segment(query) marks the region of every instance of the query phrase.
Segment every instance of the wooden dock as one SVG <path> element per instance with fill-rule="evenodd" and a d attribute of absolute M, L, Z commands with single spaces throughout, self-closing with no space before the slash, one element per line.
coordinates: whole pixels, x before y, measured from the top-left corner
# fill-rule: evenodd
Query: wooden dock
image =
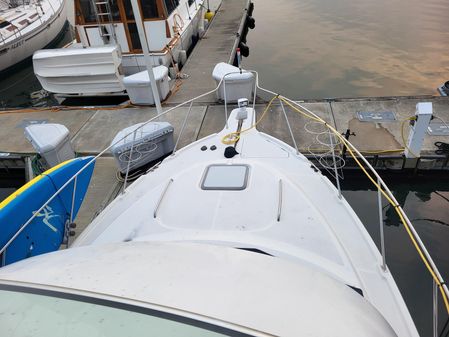
<path fill-rule="evenodd" d="M 344 134 L 348 128 L 353 135 L 349 138 L 371 161 L 378 169 L 401 169 L 404 161 L 402 133 L 403 121 L 414 115 L 416 103 L 425 101 L 433 103 L 434 115 L 449 122 L 449 98 L 439 97 L 385 97 L 373 99 L 351 99 L 315 101 L 302 102 L 304 106 L 324 119 L 331 125 Z M 148 120 L 156 116 L 156 109 L 152 107 L 135 107 L 111 109 L 66 109 L 58 111 L 40 109 L 33 112 L 0 112 L 0 147 L 2 152 L 0 163 L 6 163 L 9 157 L 15 160 L 35 155 L 35 151 L 25 137 L 23 131 L 24 126 L 34 122 L 59 123 L 65 125 L 69 129 L 75 151 L 79 155 L 96 155 L 110 144 L 118 131 L 131 125 Z M 84 203 L 77 219 L 78 233 L 121 191 L 122 183 L 116 179 L 117 168 L 110 152 L 106 152 L 97 162 L 93 177 Z M 223 105 L 199 103 L 193 106 L 179 144 L 182 147 L 198 139 L 222 130 L 225 125 L 225 111 Z M 285 107 L 290 124 L 299 150 L 310 159 L 315 161 L 329 150 L 314 134 L 307 131 L 314 128 L 308 119 L 289 108 Z M 449 142 L 449 136 L 436 136 L 426 135 L 420 160 L 414 167 L 423 170 L 442 170 L 449 171 L 448 154 L 436 155 L 434 142 Z M 281 106 L 275 101 L 262 121 L 257 125 L 259 130 L 280 139 L 293 146 Z M 396 120 L 385 122 L 360 122 L 356 116 L 358 111 L 379 112 L 389 111 L 394 113 Z M 170 122 L 175 127 L 174 138 L 178 137 L 181 126 L 188 111 L 188 107 L 181 107 L 158 119 Z M 256 105 L 256 112 L 259 119 L 266 107 L 266 103 Z M 346 168 L 353 168 L 351 161 L 347 159 Z M 406 133 L 408 136 L 408 124 L 406 124 Z"/>
<path fill-rule="evenodd" d="M 216 85 L 212 77 L 212 73 L 213 69 L 217 63 L 222 62 L 231 63 L 233 58 L 239 37 L 243 29 L 243 25 L 246 19 L 246 12 L 250 4 L 250 0 L 224 0 L 221 5 L 204 36 L 198 43 L 189 57 L 181 72 L 188 76 L 184 79 L 178 80 L 176 84 L 176 93 L 169 98 L 167 102 L 172 104 L 181 103 L 214 89 Z M 201 99 L 200 102 L 207 103 L 211 103 L 215 102 L 215 95 L 210 95 Z"/>

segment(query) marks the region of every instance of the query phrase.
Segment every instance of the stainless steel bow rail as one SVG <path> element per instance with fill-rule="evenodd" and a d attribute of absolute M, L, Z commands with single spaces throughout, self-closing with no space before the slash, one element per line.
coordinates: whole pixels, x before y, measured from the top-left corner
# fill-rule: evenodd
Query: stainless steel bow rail
<path fill-rule="evenodd" d="M 379 263 L 381 268 L 385 273 L 389 272 L 386 264 L 385 243 L 383 224 L 382 202 L 385 198 L 394 208 L 402 222 L 412 243 L 432 278 L 433 282 L 433 336 L 438 336 L 438 290 L 449 315 L 449 290 L 433 260 L 410 220 L 388 187 L 370 163 L 357 148 L 331 125 L 301 104 L 260 86 L 257 71 L 242 71 L 252 73 L 255 77 L 252 107 L 255 107 L 258 90 L 273 97 L 262 115 L 257 122 L 254 117 L 252 124 L 254 128 L 265 115 L 272 103 L 278 100 L 294 147 L 297 155 L 300 155 L 295 137 L 285 107 L 287 106 L 297 113 L 325 127 L 330 135 L 330 146 L 332 150 L 332 166 L 335 173 L 334 177 L 336 181 L 337 195 L 341 199 L 341 193 L 338 170 L 340 165 L 334 151 L 335 145 L 334 139 L 346 146 L 349 153 L 378 191 L 378 200 L 381 246 L 381 259 Z M 225 127 L 228 128 L 228 103 L 226 97 L 226 77 L 240 72 L 230 72 L 223 77 L 215 89 L 175 106 L 150 119 L 137 128 L 106 148 L 93 158 L 75 174 L 60 188 L 38 209 L 32 215 L 0 250 L 2 266 L 4 265 L 8 247 L 40 213 L 53 200 L 73 181 L 72 204 L 69 216 L 70 222 L 66 226 L 67 230 L 73 220 L 73 212 L 77 182 L 77 177 L 100 157 L 108 151 L 115 145 L 132 134 L 134 138 L 137 131 L 149 123 L 164 116 L 169 113 L 188 104 L 189 108 L 184 119 L 176 142 L 175 149 L 172 155 L 176 155 L 176 151 L 192 109 L 193 103 L 201 98 L 214 93 L 223 85 L 224 93 L 224 110 L 226 123 Z M 282 183 L 279 182 L 280 189 L 279 206 L 277 217 L 279 220 L 282 204 Z M 127 182 L 125 178 L 123 193 L 126 193 Z M 130 164 L 128 165 L 125 176 L 128 177 Z M 133 153 L 134 141 L 129 152 Z M 315 170 L 319 169 L 312 164 Z M 156 210 L 154 216 L 158 216 Z"/>

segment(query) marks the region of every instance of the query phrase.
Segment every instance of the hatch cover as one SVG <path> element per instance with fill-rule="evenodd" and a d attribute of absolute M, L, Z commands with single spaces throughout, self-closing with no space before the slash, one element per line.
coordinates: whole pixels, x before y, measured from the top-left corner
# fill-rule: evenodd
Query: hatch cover
<path fill-rule="evenodd" d="M 389 111 L 376 112 L 364 111 L 358 111 L 357 114 L 357 118 L 362 122 L 391 122 L 396 121 L 396 117 L 394 113 L 395 112 Z"/>
<path fill-rule="evenodd" d="M 444 124 L 440 122 L 436 122 L 434 123 L 430 123 L 427 130 L 429 135 L 434 136 L 449 136 L 449 125 Z"/>

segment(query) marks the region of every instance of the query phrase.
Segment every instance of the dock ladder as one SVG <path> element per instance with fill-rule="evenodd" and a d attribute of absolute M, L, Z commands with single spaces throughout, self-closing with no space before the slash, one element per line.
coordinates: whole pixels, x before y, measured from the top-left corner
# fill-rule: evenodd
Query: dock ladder
<path fill-rule="evenodd" d="M 99 30 L 100 35 L 103 40 L 104 44 L 109 44 L 112 40 L 115 44 L 117 41 L 116 34 L 113 22 L 112 11 L 111 6 L 109 0 L 91 0 L 92 2 Z"/>

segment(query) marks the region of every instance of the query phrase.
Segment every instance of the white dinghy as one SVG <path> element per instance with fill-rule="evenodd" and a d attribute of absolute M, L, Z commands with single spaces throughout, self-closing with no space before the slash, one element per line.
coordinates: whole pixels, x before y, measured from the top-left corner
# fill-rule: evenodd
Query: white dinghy
<path fill-rule="evenodd" d="M 2 335 L 24 336 L 32 330 L 35 336 L 46 336 L 55 331 L 70 331 L 69 336 L 92 335 L 92 331 L 113 336 L 130 335 L 187 336 L 418 336 L 418 332 L 393 278 L 376 246 L 359 219 L 339 191 L 316 167 L 294 148 L 279 140 L 257 130 L 257 123 L 268 114 L 271 103 L 276 99 L 333 130 L 328 124 L 309 111 L 285 98 L 275 95 L 256 122 L 255 108 L 247 106 L 247 100 L 239 100 L 240 107 L 231 111 L 223 130 L 182 148 L 140 177 L 99 214 L 69 249 L 36 257 L 2 268 L 0 274 L 0 331 Z M 395 207 L 427 264 L 443 297 L 447 302 L 447 288 L 415 231 L 400 207 Z M 379 177 L 379 185 L 385 197 L 396 205 L 395 199 Z M 350 153 L 358 153 L 346 140 Z M 7 244 L 0 253 L 7 254 Z"/>
<path fill-rule="evenodd" d="M 187 53 L 205 30 L 205 15 L 209 6 L 215 10 L 219 7 L 221 0 L 206 1 L 202 0 L 138 0 L 140 11 L 139 16 L 134 16 L 131 0 L 74 0 L 77 40 L 63 48 L 37 51 L 33 56 L 33 71 L 44 89 L 62 100 L 69 97 L 78 97 L 126 95 L 122 77 L 138 73 L 146 69 L 143 51 L 137 28 L 136 18 L 141 17 L 146 36 L 140 38 L 146 39 L 150 53 L 149 57 L 151 66 L 179 67 L 186 62 Z"/>
<path fill-rule="evenodd" d="M 38 0 L 14 1 L 10 0 L 7 5 L 0 9 L 0 72 L 5 70 L 31 56 L 37 50 L 42 49 L 51 43 L 61 32 L 66 22 L 67 18 L 65 4 L 66 0 Z"/>

